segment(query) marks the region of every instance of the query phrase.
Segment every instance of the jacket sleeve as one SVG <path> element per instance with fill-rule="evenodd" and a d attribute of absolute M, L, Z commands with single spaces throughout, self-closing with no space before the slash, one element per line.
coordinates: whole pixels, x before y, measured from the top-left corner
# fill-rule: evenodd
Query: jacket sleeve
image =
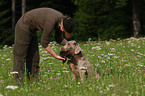
<path fill-rule="evenodd" d="M 43 48 L 49 47 L 48 46 L 48 44 L 50 39 L 50 35 L 54 28 L 55 24 L 56 23 L 51 23 L 53 22 L 49 23 L 51 22 L 47 23 L 46 23 L 44 27 L 43 32 L 41 38 L 41 43 Z"/>
<path fill-rule="evenodd" d="M 63 37 L 63 32 L 59 30 L 61 29 L 57 28 L 55 31 L 55 38 L 56 42 L 60 44 L 64 38 Z"/>

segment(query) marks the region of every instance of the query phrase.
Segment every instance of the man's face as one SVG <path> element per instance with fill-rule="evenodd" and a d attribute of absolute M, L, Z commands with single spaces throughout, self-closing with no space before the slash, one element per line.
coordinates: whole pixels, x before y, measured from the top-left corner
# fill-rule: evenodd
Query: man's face
<path fill-rule="evenodd" d="M 69 33 L 64 29 L 63 22 L 62 20 L 61 23 L 59 25 L 61 31 L 65 33 L 65 35 L 67 38 L 71 38 L 72 34 L 73 33 Z"/>

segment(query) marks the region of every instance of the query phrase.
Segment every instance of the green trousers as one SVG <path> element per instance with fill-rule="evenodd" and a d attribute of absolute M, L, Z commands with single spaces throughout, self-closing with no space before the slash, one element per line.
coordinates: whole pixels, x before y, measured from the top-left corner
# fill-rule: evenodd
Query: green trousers
<path fill-rule="evenodd" d="M 15 71 L 19 73 L 14 75 L 15 79 L 23 80 L 23 76 L 25 72 L 26 71 L 28 79 L 33 79 L 38 77 L 39 73 L 39 55 L 38 42 L 38 38 L 35 30 L 31 30 L 28 25 L 23 23 L 22 20 L 21 18 L 17 23 L 15 29 L 15 38 L 13 52 L 14 56 L 13 71 Z M 25 62 L 26 64 L 26 69 L 25 66 Z"/>

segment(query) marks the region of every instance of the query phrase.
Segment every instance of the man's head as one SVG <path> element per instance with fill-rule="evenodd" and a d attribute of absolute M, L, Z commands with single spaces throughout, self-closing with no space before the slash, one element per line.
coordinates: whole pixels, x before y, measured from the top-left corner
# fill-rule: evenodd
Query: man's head
<path fill-rule="evenodd" d="M 64 32 L 66 37 L 69 38 L 72 36 L 72 32 L 74 28 L 75 25 L 73 20 L 71 19 L 73 18 L 67 17 L 65 18 L 61 21 L 61 22 L 59 26 L 60 26 L 60 30 Z"/>

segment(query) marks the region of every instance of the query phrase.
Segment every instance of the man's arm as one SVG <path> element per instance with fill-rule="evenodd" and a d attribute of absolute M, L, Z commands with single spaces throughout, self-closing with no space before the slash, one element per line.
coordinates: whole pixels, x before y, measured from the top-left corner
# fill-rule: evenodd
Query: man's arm
<path fill-rule="evenodd" d="M 60 44 L 62 45 L 65 45 L 68 41 L 65 39 L 64 38 Z"/>
<path fill-rule="evenodd" d="M 63 57 L 57 55 L 51 48 L 50 46 L 46 47 L 45 50 L 51 54 L 51 55 L 57 59 L 60 59 L 65 60 L 65 58 L 61 58 Z"/>

